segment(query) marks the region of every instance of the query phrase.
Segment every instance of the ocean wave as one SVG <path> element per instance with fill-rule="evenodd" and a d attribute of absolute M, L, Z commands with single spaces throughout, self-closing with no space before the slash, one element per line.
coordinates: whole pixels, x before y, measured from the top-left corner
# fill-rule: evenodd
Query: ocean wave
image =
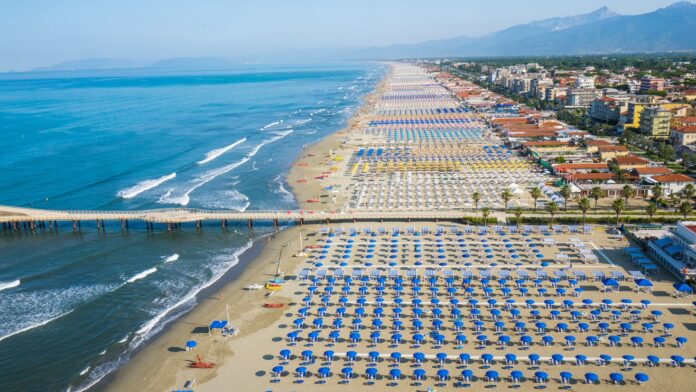
<path fill-rule="evenodd" d="M 132 187 L 127 188 L 122 190 L 117 193 L 117 196 L 125 199 L 129 199 L 134 197 L 146 191 L 154 188 L 160 185 L 165 182 L 170 180 L 176 177 L 176 173 L 172 173 L 156 179 L 151 179 L 143 181 L 139 183 Z"/>
<path fill-rule="evenodd" d="M 292 203 L 294 200 L 294 195 L 285 188 L 284 185 L 283 174 L 280 174 L 274 178 L 273 181 L 277 186 L 274 192 L 281 195 L 284 201 Z"/>
<path fill-rule="evenodd" d="M 76 286 L 59 289 L 35 291 L 22 291 L 3 293 L 3 300 L 0 304 L 0 341 L 45 325 L 66 316 L 74 311 L 77 306 L 90 301 L 105 293 L 114 289 L 114 285 L 95 285 L 93 286 Z"/>
<path fill-rule="evenodd" d="M 179 259 L 179 254 L 177 253 L 175 253 L 171 255 L 166 257 L 163 257 L 163 261 L 164 263 L 168 263 L 176 261 Z"/>
<path fill-rule="evenodd" d="M 197 200 L 201 205 L 207 208 L 212 208 L 232 210 L 243 212 L 250 206 L 249 198 L 244 194 L 234 189 L 222 192 L 222 195 L 215 195 L 215 197 L 209 199 Z"/>
<path fill-rule="evenodd" d="M 0 282 L 0 291 L 1 291 L 19 286 L 21 283 L 22 282 L 18 279 L 13 281 L 7 282 Z"/>
<path fill-rule="evenodd" d="M 132 277 L 125 282 L 129 283 L 132 283 L 139 280 L 144 278 L 151 274 L 156 272 L 158 268 L 155 267 L 148 269 L 137 274 Z"/>
<path fill-rule="evenodd" d="M 261 130 L 265 130 L 272 127 L 282 124 L 284 120 L 280 119 L 282 120 L 275 121 L 270 123 L 266 125 L 259 129 Z"/>
<path fill-rule="evenodd" d="M 313 119 L 311 118 L 307 118 L 309 119 L 303 119 L 297 120 L 292 124 L 295 126 L 303 125 L 312 121 Z"/>
<path fill-rule="evenodd" d="M 127 362 L 134 351 L 150 337 L 160 331 L 173 320 L 191 309 L 195 306 L 195 299 L 197 294 L 202 290 L 217 282 L 227 271 L 239 263 L 239 256 L 252 246 L 253 242 L 251 239 L 243 246 L 235 251 L 230 255 L 221 255 L 216 257 L 216 259 L 224 259 L 222 263 L 213 263 L 213 267 L 211 267 L 212 277 L 202 284 L 192 289 L 182 298 L 175 303 L 154 315 L 154 317 L 145 323 L 133 334 L 133 338 L 129 343 L 127 351 L 120 355 L 114 360 L 96 366 L 88 373 L 88 377 L 76 388 L 76 392 L 81 392 L 87 390 L 96 384 L 106 376 L 114 371 Z"/>
<path fill-rule="evenodd" d="M 246 141 L 248 138 L 243 138 L 231 144 L 224 147 L 212 150 L 206 154 L 206 156 L 203 160 L 196 162 L 200 165 L 210 162 L 214 160 L 225 153 L 229 151 L 238 145 Z"/>
<path fill-rule="evenodd" d="M 248 162 L 252 157 L 256 155 L 261 148 L 268 144 L 272 143 L 281 139 L 293 132 L 293 130 L 278 132 L 272 137 L 265 140 L 253 147 L 251 151 L 244 157 L 238 161 L 228 165 L 206 172 L 199 177 L 193 180 L 192 185 L 182 193 L 176 193 L 171 189 L 157 201 L 161 204 L 178 204 L 184 206 L 190 202 L 190 194 L 201 186 L 211 181 L 219 176 L 227 173 Z"/>

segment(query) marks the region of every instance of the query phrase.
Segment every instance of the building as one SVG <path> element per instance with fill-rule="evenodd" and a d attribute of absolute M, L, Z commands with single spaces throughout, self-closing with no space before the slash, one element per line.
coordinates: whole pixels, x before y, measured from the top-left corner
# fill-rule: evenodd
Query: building
<path fill-rule="evenodd" d="M 647 75 L 642 77 L 640 83 L 640 90 L 639 88 L 640 93 L 645 93 L 649 91 L 664 91 L 664 86 L 665 82 L 664 79 Z"/>
<path fill-rule="evenodd" d="M 640 117 L 640 133 L 656 138 L 668 138 L 670 135 L 671 112 L 665 108 L 661 107 L 650 107 L 643 110 Z"/>
<path fill-rule="evenodd" d="M 615 99 L 606 96 L 600 97 L 602 98 L 595 99 L 591 102 L 588 114 L 592 119 L 603 122 L 609 123 L 618 122 L 620 117 L 622 105 Z"/>
<path fill-rule="evenodd" d="M 673 145 L 678 146 L 684 146 L 694 144 L 696 144 L 696 125 L 691 125 L 693 126 L 688 126 L 672 129 L 670 133 L 670 141 Z"/>
<path fill-rule="evenodd" d="M 664 236 L 658 239 L 651 239 L 648 243 L 648 254 L 657 260 L 668 270 L 682 280 L 696 277 L 696 222 L 685 222 L 678 222 L 675 228 L 671 230 Z"/>
<path fill-rule="evenodd" d="M 618 167 L 622 170 L 631 170 L 644 167 L 648 167 L 650 165 L 651 161 L 647 159 L 634 155 L 626 155 L 624 156 L 618 156 L 614 158 L 614 161 Z"/>
<path fill-rule="evenodd" d="M 568 89 L 566 93 L 566 106 L 575 107 L 589 107 L 592 102 L 598 95 L 598 90 L 592 89 Z"/>
<path fill-rule="evenodd" d="M 604 146 L 613 145 L 609 140 L 599 139 L 586 139 L 585 142 L 584 142 L 588 153 L 593 154 L 597 153 L 598 151 L 599 146 Z"/>
<path fill-rule="evenodd" d="M 637 176 L 642 180 L 648 177 L 651 177 L 657 175 L 665 175 L 673 173 L 673 171 L 667 167 L 661 166 L 656 167 L 641 167 L 633 169 L 632 173 Z"/>
<path fill-rule="evenodd" d="M 676 128 L 692 126 L 696 126 L 696 117 L 681 117 L 675 116 L 672 121 L 672 125 Z"/>
<path fill-rule="evenodd" d="M 576 78 L 576 80 L 574 86 L 577 89 L 594 89 L 595 87 L 595 80 L 594 76 L 580 76 Z"/>
<path fill-rule="evenodd" d="M 555 87 L 549 87 L 544 89 L 544 100 L 548 101 L 565 100 L 566 90 L 565 88 Z"/>
<path fill-rule="evenodd" d="M 650 178 L 646 179 L 647 182 L 653 184 L 659 184 L 662 186 L 665 195 L 669 195 L 673 193 L 677 193 L 681 191 L 686 185 L 691 184 L 695 182 L 693 178 L 682 174 L 669 174 L 665 175 L 653 176 Z"/>
<path fill-rule="evenodd" d="M 597 147 L 597 151 L 600 155 L 601 160 L 605 161 L 619 157 L 628 155 L 629 151 L 627 147 L 618 145 L 601 145 Z"/>

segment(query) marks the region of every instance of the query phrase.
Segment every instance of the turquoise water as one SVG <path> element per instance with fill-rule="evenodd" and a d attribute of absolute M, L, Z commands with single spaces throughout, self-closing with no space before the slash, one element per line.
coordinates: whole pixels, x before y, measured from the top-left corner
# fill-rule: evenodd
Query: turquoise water
<path fill-rule="evenodd" d="M 369 63 L 344 63 L 306 66 L 258 66 L 211 72 L 139 70 L 8 74 L 0 76 L 0 204 L 67 209 L 135 209 L 179 206 L 234 209 L 290 209 L 296 205 L 282 178 L 303 146 L 341 128 L 385 70 L 381 65 Z M 253 233 L 235 225 L 224 231 L 212 225 L 199 232 L 191 227 L 169 233 L 161 228 L 150 234 L 135 223 L 127 234 L 112 225 L 101 235 L 93 225 L 85 224 L 81 233 L 74 233 L 68 225 L 47 232 L 2 232 L 0 238 L 0 376 L 4 390 L 79 390 L 90 386 L 127 360 L 131 352 L 177 316 L 195 306 L 195 294 L 237 265 L 239 253 L 250 246 L 250 241 L 272 230 L 258 224 Z"/>

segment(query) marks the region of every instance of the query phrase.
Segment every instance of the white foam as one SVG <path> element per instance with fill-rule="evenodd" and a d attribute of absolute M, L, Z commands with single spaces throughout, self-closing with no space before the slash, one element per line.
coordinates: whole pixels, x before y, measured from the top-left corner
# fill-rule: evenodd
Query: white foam
<path fill-rule="evenodd" d="M 274 178 L 273 182 L 277 184 L 277 188 L 276 193 L 282 195 L 283 200 L 287 202 L 293 202 L 294 200 L 294 195 L 290 192 L 284 187 L 283 174 L 280 174 Z"/>
<path fill-rule="evenodd" d="M 0 291 L 1 291 L 12 288 L 17 287 L 21 284 L 21 281 L 18 279 L 13 281 L 7 282 L 0 282 Z"/>
<path fill-rule="evenodd" d="M 143 181 L 139 183 L 132 187 L 127 188 L 122 190 L 117 193 L 117 196 L 125 199 L 129 199 L 134 197 L 146 191 L 154 188 L 160 185 L 165 182 L 170 180 L 176 177 L 176 173 L 172 173 L 156 179 L 151 179 Z"/>
<path fill-rule="evenodd" d="M 175 253 L 176 254 L 173 254 L 164 258 L 163 262 L 166 263 L 168 263 L 176 261 L 179 259 L 179 254 Z"/>
<path fill-rule="evenodd" d="M 246 141 L 246 138 L 243 138 L 231 144 L 224 147 L 212 150 L 206 154 L 206 156 L 203 160 L 196 162 L 200 165 L 210 162 L 229 151 L 238 145 Z"/>
<path fill-rule="evenodd" d="M 249 199 L 245 194 L 233 189 L 233 190 L 222 191 L 222 195 L 216 195 L 214 198 L 199 200 L 197 201 L 207 208 L 212 208 L 234 210 L 241 212 L 245 211 L 250 205 Z"/>
<path fill-rule="evenodd" d="M 294 125 L 297 126 L 305 124 L 312 121 L 312 118 L 308 118 L 310 119 L 302 119 L 295 121 Z"/>
<path fill-rule="evenodd" d="M 0 341 L 1 341 L 18 334 L 40 327 L 49 323 L 65 316 L 73 312 L 74 308 L 68 311 L 43 321 L 33 324 L 31 324 L 23 328 L 2 336 L 0 336 Z"/>
<path fill-rule="evenodd" d="M 88 366 L 80 372 L 79 375 L 85 375 L 88 371 L 89 373 L 90 367 L 90 366 Z"/>
<path fill-rule="evenodd" d="M 153 267 L 137 274 L 127 280 L 127 283 L 132 283 L 139 280 L 144 278 L 151 274 L 156 272 L 158 268 L 154 267 Z"/>
<path fill-rule="evenodd" d="M 266 125 L 259 129 L 261 130 L 265 130 L 269 128 L 273 127 L 282 123 L 284 123 L 283 122 L 282 118 L 281 120 L 272 122 Z"/>
<path fill-rule="evenodd" d="M 252 157 L 256 155 L 263 146 L 281 139 L 293 132 L 293 130 L 289 130 L 285 131 L 279 132 L 276 135 L 263 141 L 254 147 L 252 149 L 247 155 L 238 161 L 233 163 L 216 169 L 210 170 L 194 180 L 191 187 L 182 193 L 177 193 L 170 190 L 158 200 L 158 203 L 167 204 L 178 204 L 184 206 L 190 202 L 190 194 L 203 185 L 211 181 L 219 176 L 229 172 L 249 161 Z"/>

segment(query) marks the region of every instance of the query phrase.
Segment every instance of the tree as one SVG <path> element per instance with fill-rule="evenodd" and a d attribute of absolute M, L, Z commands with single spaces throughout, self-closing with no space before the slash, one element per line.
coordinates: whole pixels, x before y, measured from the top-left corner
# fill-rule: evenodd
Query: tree
<path fill-rule="evenodd" d="M 565 211 L 567 211 L 568 206 L 572 192 L 571 191 L 569 185 L 566 184 L 561 187 L 560 192 L 561 196 L 565 199 L 564 210 Z"/>
<path fill-rule="evenodd" d="M 597 209 L 598 200 L 603 197 L 604 197 L 604 191 L 599 187 L 593 187 L 590 192 L 590 197 L 594 199 L 595 200 L 594 207 L 595 212 Z"/>
<path fill-rule="evenodd" d="M 696 187 L 692 184 L 687 184 L 681 191 L 683 198 L 687 200 L 688 201 L 692 200 L 696 194 Z"/>
<path fill-rule="evenodd" d="M 651 223 L 653 217 L 657 211 L 657 205 L 654 203 L 650 203 L 646 208 L 646 212 L 649 218 L 648 224 L 649 223 Z"/>
<path fill-rule="evenodd" d="M 501 197 L 504 202 L 504 209 L 507 213 L 508 203 L 512 198 L 513 197 L 512 193 L 508 190 L 507 189 L 502 192 Z"/>
<path fill-rule="evenodd" d="M 653 186 L 651 190 L 655 201 L 657 203 L 658 200 L 664 195 L 664 191 L 661 185 L 657 184 Z"/>
<path fill-rule="evenodd" d="M 621 196 L 624 198 L 625 202 L 625 207 L 627 207 L 629 198 L 633 197 L 636 195 L 636 191 L 631 185 L 627 184 L 622 188 L 621 192 Z"/>
<path fill-rule="evenodd" d="M 549 226 L 553 226 L 554 217 L 556 213 L 557 213 L 559 208 L 557 204 L 552 201 L 547 204 L 546 208 L 546 212 L 551 216 Z"/>
<path fill-rule="evenodd" d="M 540 189 L 536 187 L 535 187 L 530 190 L 530 195 L 534 200 L 534 212 L 536 212 L 537 208 L 537 202 L 540 197 L 541 197 L 542 193 Z"/>
<path fill-rule="evenodd" d="M 689 201 L 684 201 L 679 205 L 678 210 L 680 214 L 682 214 L 684 220 L 686 220 L 688 215 L 693 211 L 693 207 Z"/>
<path fill-rule="evenodd" d="M 589 210 L 590 206 L 590 201 L 588 198 L 584 197 L 580 199 L 579 198 L 578 204 L 580 211 L 581 209 L 582 215 L 582 224 L 585 225 L 586 217 L 586 212 Z"/>
<path fill-rule="evenodd" d="M 515 208 L 514 212 L 513 212 L 516 219 L 516 224 L 518 228 L 520 224 L 520 219 L 523 214 L 523 212 L 522 208 L 518 206 L 518 207 Z"/>
<path fill-rule="evenodd" d="M 490 213 L 490 209 L 487 207 L 485 207 L 481 209 L 481 213 L 483 220 L 484 226 L 487 226 L 487 219 Z"/>
<path fill-rule="evenodd" d="M 474 202 L 476 211 L 478 208 L 478 206 L 480 201 L 480 197 L 481 197 L 479 192 L 473 192 L 472 194 L 472 198 Z"/>
<path fill-rule="evenodd" d="M 612 208 L 614 211 L 616 215 L 616 224 L 618 225 L 619 221 L 619 217 L 621 213 L 625 208 L 625 204 L 623 199 L 619 198 L 616 198 L 612 203 Z"/>

